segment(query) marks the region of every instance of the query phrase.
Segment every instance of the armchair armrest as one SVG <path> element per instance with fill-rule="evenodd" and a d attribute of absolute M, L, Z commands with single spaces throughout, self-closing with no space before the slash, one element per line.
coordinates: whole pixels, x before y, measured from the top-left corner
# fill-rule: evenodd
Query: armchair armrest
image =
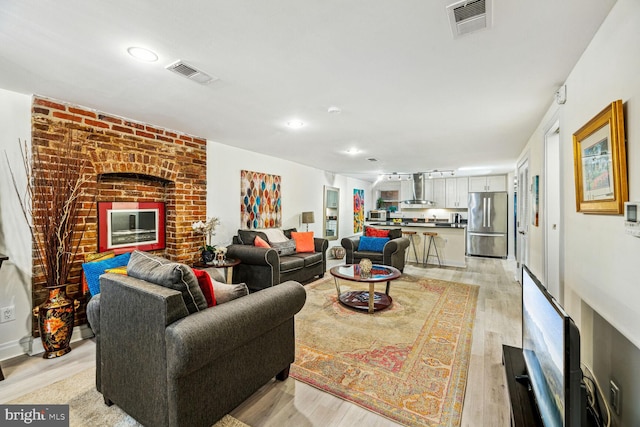
<path fill-rule="evenodd" d="M 410 242 L 408 238 L 404 237 L 393 239 L 387 242 L 384 247 L 383 252 L 383 257 L 390 257 L 396 253 L 400 253 L 404 256 L 405 251 L 409 246 Z"/>
<path fill-rule="evenodd" d="M 227 257 L 232 258 L 240 259 L 242 263 L 251 265 L 279 266 L 279 255 L 275 249 L 258 247 L 250 245 L 238 244 L 233 244 L 227 247 Z"/>
<path fill-rule="evenodd" d="M 341 240 L 341 246 L 346 250 L 346 255 L 345 262 L 348 264 L 354 264 L 354 258 L 353 254 L 358 249 L 361 236 L 353 236 L 351 237 L 346 237 Z"/>
<path fill-rule="evenodd" d="M 185 317 L 168 326 L 166 332 L 167 354 L 171 356 L 167 359 L 169 377 L 177 378 L 198 369 L 202 366 L 251 341 L 292 318 L 304 305 L 306 298 L 304 287 L 299 282 L 289 281 L 263 290 Z"/>

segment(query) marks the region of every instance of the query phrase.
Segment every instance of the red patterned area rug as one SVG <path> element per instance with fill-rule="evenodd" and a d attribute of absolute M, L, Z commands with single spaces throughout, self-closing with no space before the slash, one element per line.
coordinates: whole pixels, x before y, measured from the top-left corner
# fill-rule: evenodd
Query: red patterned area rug
<path fill-rule="evenodd" d="M 296 317 L 296 360 L 290 369 L 292 377 L 402 424 L 412 426 L 460 426 L 470 354 L 473 324 L 478 294 L 478 286 L 404 275 L 391 283 L 390 294 L 394 303 L 385 310 L 370 314 L 345 307 L 337 301 L 337 293 L 332 276 L 307 286 L 307 303 Z M 341 280 L 341 290 L 364 290 L 361 284 Z M 375 285 L 383 293 L 385 283 Z"/>

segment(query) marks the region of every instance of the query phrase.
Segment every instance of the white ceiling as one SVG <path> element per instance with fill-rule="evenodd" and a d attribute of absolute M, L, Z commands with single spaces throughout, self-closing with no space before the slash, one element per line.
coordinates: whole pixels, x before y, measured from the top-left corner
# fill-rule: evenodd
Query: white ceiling
<path fill-rule="evenodd" d="M 560 87 L 616 0 L 555 0 L 521 1 L 493 0 L 492 28 L 453 39 L 445 7 L 455 0 L 368 0 L 172 1 L 0 0 L 0 88 L 51 97 L 148 123 L 197 135 L 217 142 L 286 159 L 336 173 L 373 180 L 378 172 L 408 172 L 466 167 L 489 167 L 495 172 L 513 169 L 517 157 L 554 99 L 554 92 Z M 178 58 L 220 79 L 203 86 L 163 69 Z M 132 45 L 154 49 L 160 61 L 146 64 L 132 59 L 125 50 Z M 307 123 L 301 130 L 291 130 L 284 125 L 294 117 Z M 328 107 L 337 105 L 343 112 L 329 115 Z M 361 150 L 357 155 L 344 154 L 349 147 Z"/>

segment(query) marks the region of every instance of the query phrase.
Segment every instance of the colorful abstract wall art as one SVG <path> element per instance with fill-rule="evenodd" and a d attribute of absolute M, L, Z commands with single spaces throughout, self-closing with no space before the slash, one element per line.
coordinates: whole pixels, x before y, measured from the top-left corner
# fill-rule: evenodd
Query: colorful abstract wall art
<path fill-rule="evenodd" d="M 364 190 L 358 189 L 354 189 L 353 197 L 354 201 L 353 211 L 354 219 L 354 232 L 357 233 L 364 231 L 364 222 L 365 218 L 364 211 Z"/>
<path fill-rule="evenodd" d="M 281 227 L 282 223 L 281 198 L 281 177 L 278 175 L 274 175 L 258 172 L 243 170 L 241 172 L 241 227 L 245 229 L 268 228 L 274 228 Z"/>

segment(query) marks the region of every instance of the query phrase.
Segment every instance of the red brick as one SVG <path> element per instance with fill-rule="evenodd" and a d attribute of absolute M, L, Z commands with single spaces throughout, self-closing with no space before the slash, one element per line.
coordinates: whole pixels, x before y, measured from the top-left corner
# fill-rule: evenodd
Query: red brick
<path fill-rule="evenodd" d="M 122 124 L 122 120 L 118 118 L 102 114 L 99 114 L 98 117 L 101 120 L 116 124 Z"/>
<path fill-rule="evenodd" d="M 54 111 L 52 115 L 54 117 L 66 120 L 68 120 L 76 122 L 80 122 L 82 121 L 82 117 L 76 116 L 69 114 L 56 111 Z"/>
<path fill-rule="evenodd" d="M 129 121 L 125 121 L 124 124 L 125 125 L 134 128 L 142 130 L 146 129 L 145 128 L 145 126 L 139 123 Z"/>
<path fill-rule="evenodd" d="M 69 112 L 76 114 L 93 118 L 96 118 L 96 114 L 97 113 L 78 108 L 70 107 L 69 108 Z"/>
<path fill-rule="evenodd" d="M 156 139 L 159 140 L 167 142 L 173 142 L 175 141 L 171 138 L 165 137 L 160 135 L 156 135 Z"/>
<path fill-rule="evenodd" d="M 111 129 L 114 131 L 131 134 L 133 134 L 133 130 L 131 128 L 120 126 L 114 124 Z"/>
<path fill-rule="evenodd" d="M 66 106 L 62 104 L 50 101 L 40 98 L 35 98 L 34 101 L 34 105 L 39 105 L 52 108 L 64 111 L 66 111 Z"/>
<path fill-rule="evenodd" d="M 134 133 L 138 136 L 141 136 L 147 138 L 153 139 L 157 136 L 153 134 L 148 132 L 140 131 L 142 130 L 138 130 Z"/>
<path fill-rule="evenodd" d="M 105 128 L 109 128 L 110 125 L 104 122 L 90 119 L 89 118 L 85 118 L 84 121 L 85 124 L 94 127 Z"/>

